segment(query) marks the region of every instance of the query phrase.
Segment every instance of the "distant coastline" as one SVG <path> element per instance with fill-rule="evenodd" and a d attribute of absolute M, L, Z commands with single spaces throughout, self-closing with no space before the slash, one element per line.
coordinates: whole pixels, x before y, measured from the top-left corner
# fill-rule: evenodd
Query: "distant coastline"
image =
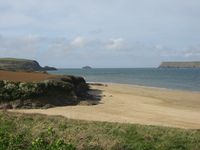
<path fill-rule="evenodd" d="M 159 66 L 158 68 L 200 68 L 200 61 L 197 61 L 193 62 L 162 62 Z"/>
<path fill-rule="evenodd" d="M 54 67 L 48 67 L 50 66 L 41 67 L 39 63 L 35 60 L 24 59 L 14 58 L 0 58 L 0 69 L 3 70 L 26 70 L 39 71 L 58 70 Z"/>

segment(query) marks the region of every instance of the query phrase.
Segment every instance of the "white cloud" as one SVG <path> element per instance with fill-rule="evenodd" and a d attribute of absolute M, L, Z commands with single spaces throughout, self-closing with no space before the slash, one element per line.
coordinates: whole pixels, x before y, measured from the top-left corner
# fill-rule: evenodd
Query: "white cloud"
<path fill-rule="evenodd" d="M 128 47 L 125 42 L 125 40 L 121 38 L 116 38 L 118 39 L 111 39 L 107 42 L 103 48 L 107 50 L 124 50 L 128 49 Z"/>
<path fill-rule="evenodd" d="M 200 44 L 197 44 L 199 45 L 185 47 L 184 50 L 184 57 L 190 57 L 194 56 L 199 57 L 200 60 Z"/>
<path fill-rule="evenodd" d="M 71 40 L 71 46 L 74 48 L 83 48 L 86 44 L 86 39 L 83 37 L 79 37 L 75 38 L 72 42 Z"/>
<path fill-rule="evenodd" d="M 1 35 L 0 42 L 0 49 L 2 57 L 17 57 L 26 58 L 26 57 L 30 58 L 35 56 L 38 55 L 38 54 L 40 50 L 40 42 L 43 42 L 45 38 L 42 37 L 38 35 L 30 35 L 20 38 L 12 39 L 8 39 L 2 36 Z"/>
<path fill-rule="evenodd" d="M 44 40 L 47 39 L 43 37 L 38 35 L 29 34 L 28 36 L 24 37 L 24 40 L 30 42 L 35 42 Z M 23 40 L 23 39 L 22 38 L 22 40 Z"/>
<path fill-rule="evenodd" d="M 164 46 L 162 45 L 156 45 L 156 49 L 159 50 L 163 50 Z"/>
<path fill-rule="evenodd" d="M 83 37 L 81 37 L 79 36 L 72 40 L 68 40 L 65 38 L 57 38 L 53 40 L 49 43 L 47 43 L 47 51 L 49 51 L 49 53 L 53 53 L 51 54 L 58 57 L 76 53 L 76 50 L 82 50 L 80 49 L 84 48 L 88 46 L 88 44 L 87 40 Z"/>
<path fill-rule="evenodd" d="M 128 62 L 132 62 L 134 58 L 138 58 L 136 63 L 140 64 L 139 60 L 144 58 L 146 62 L 150 62 L 155 57 L 154 64 L 159 64 L 161 60 L 185 60 L 196 60 L 200 59 L 200 45 L 189 46 L 184 49 L 177 50 L 173 48 L 167 46 L 163 44 L 147 44 L 143 42 L 127 41 L 122 38 L 113 38 L 109 40 L 95 40 L 80 36 L 75 37 L 77 38 L 71 39 L 66 37 L 52 38 L 47 38 L 39 35 L 31 34 L 23 37 L 17 38 L 6 38 L 0 34 L 0 57 L 11 57 L 32 59 L 36 60 L 42 64 L 40 65 L 50 65 L 60 67 L 72 67 L 81 66 L 82 64 L 87 62 L 88 65 L 95 64 L 100 67 L 104 67 L 106 63 L 112 61 L 112 63 L 110 63 L 110 67 L 120 66 L 120 64 L 126 67 L 132 65 Z M 101 58 L 104 58 L 104 66 Z M 146 66 L 153 66 L 147 63 Z M 145 68 L 145 61 L 143 64 Z"/>

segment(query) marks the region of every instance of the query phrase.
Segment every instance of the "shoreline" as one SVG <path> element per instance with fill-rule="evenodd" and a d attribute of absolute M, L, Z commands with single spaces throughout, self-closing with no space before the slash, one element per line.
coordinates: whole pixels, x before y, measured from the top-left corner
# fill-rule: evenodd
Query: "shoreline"
<path fill-rule="evenodd" d="M 198 98 L 200 97 L 200 93 L 177 91 L 165 89 L 156 89 L 144 87 L 139 87 L 130 85 L 112 84 L 107 84 L 107 86 L 91 85 L 92 90 L 88 93 L 98 96 L 102 96 L 99 104 L 90 106 L 79 105 L 75 106 L 71 106 L 57 107 L 44 110 L 39 109 L 21 110 L 8 110 L 12 112 L 29 113 L 37 113 L 49 115 L 61 115 L 68 118 L 81 120 L 98 121 L 114 122 L 123 123 L 140 124 L 145 125 L 154 125 L 172 127 L 182 128 L 189 129 L 200 129 L 200 102 Z"/>
<path fill-rule="evenodd" d="M 176 91 L 185 92 L 200 93 L 200 91 L 195 91 L 183 90 L 166 88 L 159 87 L 149 86 L 142 85 L 132 84 L 121 83 L 107 82 L 96 82 L 91 81 L 87 82 L 87 83 L 91 84 L 89 83 L 100 84 L 107 84 L 120 85 L 131 86 L 145 88 L 156 89 L 160 90 L 159 89 L 163 90 Z"/>
<path fill-rule="evenodd" d="M 107 82 L 94 82 L 90 81 L 92 82 L 86 82 L 90 84 L 90 83 L 95 84 L 106 84 L 104 85 L 108 84 L 119 85 L 129 86 L 138 87 L 145 88 L 163 90 L 176 91 L 185 92 L 200 93 L 200 91 L 196 91 L 182 90 L 175 89 L 165 88 L 160 87 L 146 86 L 139 85 L 133 84 L 127 84 L 121 83 Z"/>

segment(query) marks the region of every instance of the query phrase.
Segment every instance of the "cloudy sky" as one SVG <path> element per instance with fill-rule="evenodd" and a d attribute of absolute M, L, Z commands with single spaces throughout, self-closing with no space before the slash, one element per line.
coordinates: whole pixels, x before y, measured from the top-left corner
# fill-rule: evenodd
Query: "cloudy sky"
<path fill-rule="evenodd" d="M 0 58 L 5 57 L 25 58 L 36 60 L 43 66 L 47 65 L 62 68 L 80 68 L 83 66 L 88 65 L 94 68 L 98 68 L 123 67 L 127 68 L 144 67 L 157 67 L 163 61 L 200 61 L 200 0 L 41 0 L 0 0 Z"/>

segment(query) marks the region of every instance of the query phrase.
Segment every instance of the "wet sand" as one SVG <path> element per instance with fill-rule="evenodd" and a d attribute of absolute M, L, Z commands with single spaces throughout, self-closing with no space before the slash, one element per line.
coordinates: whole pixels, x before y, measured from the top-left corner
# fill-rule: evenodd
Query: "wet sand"
<path fill-rule="evenodd" d="M 154 125 L 173 127 L 192 129 L 200 129 L 200 93 L 187 92 L 183 91 L 176 91 L 170 90 L 149 88 L 133 86 L 126 85 L 112 84 L 108 84 L 108 86 L 104 86 L 92 85 L 92 89 L 90 93 L 103 96 L 102 97 L 100 104 L 96 105 L 88 106 L 80 106 L 82 105 L 72 106 L 58 107 L 44 110 L 42 109 L 18 110 L 8 110 L 10 111 L 26 113 L 39 113 L 49 115 L 61 115 L 68 118 L 84 120 L 95 121 L 103 121 L 135 124 Z"/>

